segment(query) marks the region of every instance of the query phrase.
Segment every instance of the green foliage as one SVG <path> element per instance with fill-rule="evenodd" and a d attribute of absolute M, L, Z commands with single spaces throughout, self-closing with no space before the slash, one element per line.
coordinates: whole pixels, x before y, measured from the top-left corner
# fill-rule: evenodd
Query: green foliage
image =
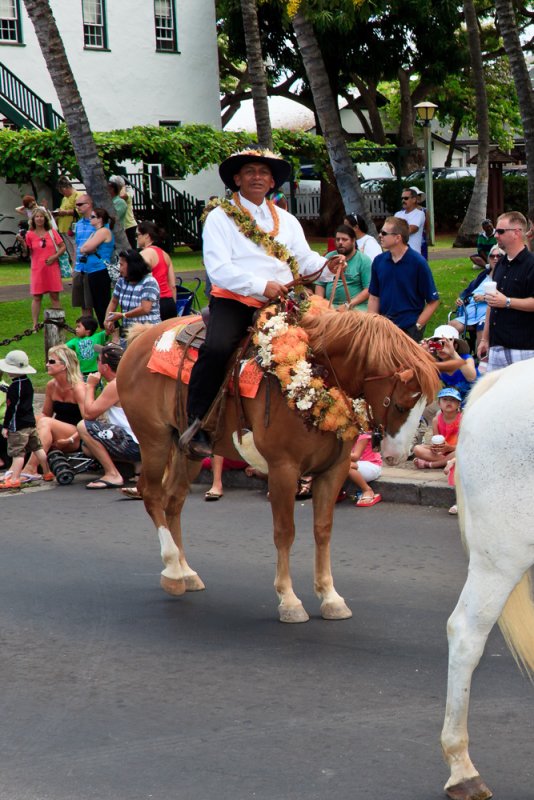
<path fill-rule="evenodd" d="M 433 186 L 436 229 L 448 231 L 457 229 L 463 220 L 472 194 L 474 183 L 474 178 L 462 178 L 460 179 L 443 179 L 434 181 Z M 525 214 L 528 208 L 527 187 L 527 179 L 522 177 L 508 176 L 503 176 L 504 196 L 504 211 L 518 210 Z M 396 211 L 396 181 L 386 182 L 382 190 L 382 196 L 387 206 L 392 212 Z M 426 186 L 423 180 L 410 181 L 410 185 L 417 186 L 424 191 Z"/>
<path fill-rule="evenodd" d="M 115 173 L 123 161 L 162 163 L 170 174 L 179 177 L 195 174 L 207 167 L 218 164 L 232 153 L 257 141 L 251 133 L 222 131 L 207 125 L 189 125 L 173 129 L 151 126 L 94 133 L 94 137 L 106 174 Z M 56 131 L 0 130 L 0 176 L 21 183 L 26 182 L 29 176 L 47 183 L 55 180 L 58 170 L 77 176 L 78 169 L 66 127 L 62 126 Z M 303 132 L 280 129 L 273 131 L 274 147 L 297 163 L 299 157 L 321 164 L 327 165 L 328 159 L 323 137 Z M 374 143 L 363 140 L 348 146 L 355 161 L 362 149 L 377 147 Z"/>

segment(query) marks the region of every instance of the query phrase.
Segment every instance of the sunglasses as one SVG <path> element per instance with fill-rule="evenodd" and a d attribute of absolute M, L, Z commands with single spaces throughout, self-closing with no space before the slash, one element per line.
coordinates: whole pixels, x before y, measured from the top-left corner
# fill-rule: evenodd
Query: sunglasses
<path fill-rule="evenodd" d="M 501 235 L 505 232 L 508 231 L 514 231 L 521 230 L 518 228 L 496 228 L 494 232 L 498 234 Z"/>
<path fill-rule="evenodd" d="M 40 245 L 43 250 L 46 246 L 46 240 L 43 236 L 40 241 L 41 241 L 41 245 Z"/>
<path fill-rule="evenodd" d="M 90 217 L 90 219 L 97 219 L 98 217 L 99 216 L 95 214 L 91 214 Z"/>
<path fill-rule="evenodd" d="M 76 207 L 80 207 L 88 204 L 86 200 L 85 202 L 76 203 Z"/>
<path fill-rule="evenodd" d="M 412 199 L 411 196 L 405 196 L 401 197 L 401 199 L 402 201 L 406 201 Z"/>
<path fill-rule="evenodd" d="M 54 365 L 61 362 L 59 362 L 54 359 L 47 359 L 46 364 L 50 364 Z"/>
<path fill-rule="evenodd" d="M 500 258 L 500 254 L 490 254 L 489 258 L 492 259 L 498 259 Z"/>
<path fill-rule="evenodd" d="M 380 236 L 385 236 L 398 235 L 392 232 L 389 232 L 385 230 L 380 230 L 379 233 Z"/>

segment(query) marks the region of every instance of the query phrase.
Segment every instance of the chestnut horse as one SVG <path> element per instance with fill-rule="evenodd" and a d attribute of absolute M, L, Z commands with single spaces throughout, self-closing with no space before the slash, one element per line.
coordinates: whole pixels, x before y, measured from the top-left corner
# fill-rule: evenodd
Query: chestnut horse
<path fill-rule="evenodd" d="M 321 601 L 321 615 L 327 619 L 350 618 L 351 612 L 334 587 L 330 562 L 330 541 L 335 501 L 348 473 L 351 441 L 342 442 L 333 434 L 309 429 L 297 413 L 289 408 L 275 377 L 263 377 L 256 399 L 242 399 L 246 427 L 253 433 L 254 445 L 268 465 L 268 482 L 274 526 L 274 539 L 278 554 L 275 585 L 281 622 L 306 622 L 309 618 L 292 585 L 289 560 L 295 534 L 294 517 L 295 488 L 300 475 L 314 475 L 313 496 L 314 532 L 316 546 L 314 588 Z M 301 323 L 307 332 L 316 361 L 327 369 L 331 380 L 353 398 L 363 396 L 369 404 L 373 423 L 384 434 L 383 455 L 389 463 L 396 463 L 407 456 L 426 398 L 433 398 L 439 384 L 435 364 L 425 351 L 383 316 L 325 311 L 319 316 L 305 315 Z M 177 447 L 176 381 L 146 370 L 154 343 L 169 323 L 150 326 L 131 341 L 118 369 L 117 383 L 120 400 L 141 446 L 142 470 L 139 486 L 147 511 L 157 528 L 164 566 L 160 583 L 172 596 L 205 588 L 203 582 L 187 563 L 182 542 L 181 511 L 192 481 L 197 477 L 202 465 L 181 453 Z M 237 429 L 235 402 L 228 401 L 214 452 L 234 459 L 239 458 L 231 436 Z M 266 402 L 269 408 L 266 426 Z"/>
<path fill-rule="evenodd" d="M 468 575 L 457 605 L 448 621 L 449 665 L 446 715 L 441 738 L 444 755 L 450 769 L 450 777 L 444 789 L 452 800 L 487 800 L 492 794 L 469 757 L 467 722 L 472 675 L 482 655 L 489 634 L 497 619 L 507 644 L 518 662 L 532 678 L 534 671 L 534 604 L 532 598 L 530 568 L 534 562 L 534 502 L 532 490 L 534 483 L 534 430 L 532 416 L 532 403 L 534 396 L 534 359 L 529 359 L 491 373 L 478 383 L 471 392 L 462 422 L 457 451 L 457 487 L 459 518 L 463 540 L 469 556 Z"/>

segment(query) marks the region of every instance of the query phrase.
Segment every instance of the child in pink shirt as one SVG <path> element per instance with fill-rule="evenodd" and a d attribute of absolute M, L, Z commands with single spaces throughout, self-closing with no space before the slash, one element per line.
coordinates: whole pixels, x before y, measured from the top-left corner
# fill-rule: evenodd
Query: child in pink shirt
<path fill-rule="evenodd" d="M 358 437 L 353 447 L 351 454 L 351 462 L 349 472 L 349 477 L 362 492 L 361 496 L 355 505 L 359 507 L 370 507 L 380 502 L 382 498 L 380 494 L 374 492 L 369 485 L 369 481 L 374 481 L 380 477 L 382 468 L 382 460 L 379 452 L 374 452 L 371 446 L 371 434 L 365 433 Z"/>

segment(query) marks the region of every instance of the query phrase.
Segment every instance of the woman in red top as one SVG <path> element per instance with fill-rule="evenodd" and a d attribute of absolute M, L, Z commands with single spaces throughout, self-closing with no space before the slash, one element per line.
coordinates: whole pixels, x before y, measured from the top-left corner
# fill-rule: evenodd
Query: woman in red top
<path fill-rule="evenodd" d="M 152 275 L 156 280 L 160 289 L 160 315 L 162 321 L 176 316 L 176 282 L 174 270 L 170 256 L 155 243 L 164 240 L 165 232 L 154 223 L 149 221 L 145 221 L 138 224 L 137 229 L 137 241 L 141 255 L 151 269 Z"/>
<path fill-rule="evenodd" d="M 44 210 L 38 207 L 33 213 L 29 222 L 29 229 L 25 237 L 23 247 L 31 255 L 30 292 L 33 297 L 31 306 L 32 320 L 34 329 L 38 323 L 43 294 L 50 293 L 51 308 L 60 308 L 59 294 L 63 289 L 58 258 L 65 252 L 65 245 L 60 235 L 51 228 L 50 222 Z"/>

